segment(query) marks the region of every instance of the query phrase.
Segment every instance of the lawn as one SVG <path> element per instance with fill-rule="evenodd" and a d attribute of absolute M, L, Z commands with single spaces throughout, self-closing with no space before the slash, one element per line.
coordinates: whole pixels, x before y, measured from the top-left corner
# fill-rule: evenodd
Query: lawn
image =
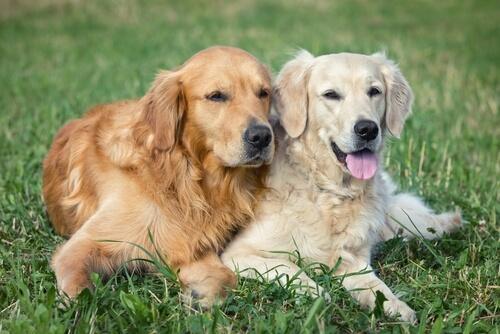
<path fill-rule="evenodd" d="M 143 333 L 228 332 L 292 333 L 304 331 L 331 333 L 368 332 L 499 333 L 499 238 L 497 220 L 499 209 L 499 139 L 500 118 L 498 112 L 500 89 L 500 5 L 498 1 L 334 1 L 318 0 L 286 1 L 172 1 L 168 4 L 158 1 L 3 0 L 0 7 L 0 333 L 88 333 L 133 332 Z M 101 102 L 140 96 L 145 92 L 158 69 L 167 69 L 178 65 L 195 52 L 213 44 L 227 44 L 241 47 L 254 54 L 276 72 L 296 48 L 305 48 L 315 54 L 345 51 L 368 53 L 384 50 L 398 62 L 414 90 L 416 100 L 414 111 L 401 140 L 392 142 L 385 161 L 387 168 L 404 189 L 421 194 L 436 210 L 452 210 L 459 206 L 468 223 L 461 231 L 432 242 L 393 240 L 379 246 L 373 262 L 383 280 L 417 311 L 421 323 L 413 328 L 381 315 L 362 310 L 341 287 L 340 280 L 326 273 L 310 274 L 329 290 L 333 302 L 326 304 L 294 293 L 276 285 L 243 280 L 223 305 L 205 313 L 180 305 L 179 285 L 163 274 L 132 276 L 122 271 L 105 284 L 96 279 L 96 290 L 92 293 L 86 291 L 74 302 L 62 308 L 49 262 L 52 252 L 64 240 L 55 234 L 46 215 L 41 196 L 41 164 L 56 131 L 65 122 L 82 114 L 88 107 Z"/>

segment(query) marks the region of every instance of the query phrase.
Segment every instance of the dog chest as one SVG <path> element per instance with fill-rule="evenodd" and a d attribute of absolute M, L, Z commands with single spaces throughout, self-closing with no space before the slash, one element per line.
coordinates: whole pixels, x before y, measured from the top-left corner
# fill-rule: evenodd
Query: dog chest
<path fill-rule="evenodd" d="M 294 196 L 289 197 L 292 203 L 287 208 L 293 208 L 292 212 L 287 212 L 286 217 L 294 217 L 299 221 L 292 235 L 293 249 L 297 249 L 300 253 L 304 257 L 327 264 L 331 264 L 332 258 L 337 258 L 340 252 L 347 249 L 352 251 L 370 249 L 375 239 L 377 227 L 383 222 L 383 215 L 381 210 L 377 209 L 377 203 L 369 198 L 347 199 L 339 200 L 339 198 L 329 193 L 322 193 L 313 199 L 305 192 L 295 192 Z"/>

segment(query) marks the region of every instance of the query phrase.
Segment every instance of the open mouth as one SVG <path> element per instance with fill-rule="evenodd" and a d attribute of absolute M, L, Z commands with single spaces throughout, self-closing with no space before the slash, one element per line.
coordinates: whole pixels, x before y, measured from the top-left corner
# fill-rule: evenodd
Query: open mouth
<path fill-rule="evenodd" d="M 340 163 L 342 163 L 348 170 L 352 176 L 358 179 L 363 180 L 367 180 L 372 178 L 375 174 L 377 170 L 378 166 L 378 159 L 376 154 L 372 151 L 366 148 L 359 151 L 352 152 L 348 153 L 343 152 L 334 142 L 331 142 L 331 146 L 332 150 Z"/>

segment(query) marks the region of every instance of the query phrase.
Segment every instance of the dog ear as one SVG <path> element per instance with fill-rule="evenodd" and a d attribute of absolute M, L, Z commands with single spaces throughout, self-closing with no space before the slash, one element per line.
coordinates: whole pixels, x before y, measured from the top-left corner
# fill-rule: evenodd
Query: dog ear
<path fill-rule="evenodd" d="M 404 126 L 406 118 L 410 115 L 413 101 L 413 93 L 406 79 L 405 79 L 397 65 L 392 61 L 386 58 L 385 54 L 378 53 L 373 55 L 376 58 L 382 63 L 382 70 L 387 88 L 386 99 L 385 123 L 391 134 L 397 138 L 399 138 Z"/>
<path fill-rule="evenodd" d="M 306 127 L 308 102 L 307 85 L 311 65 L 314 59 L 313 55 L 303 49 L 298 53 L 296 57 L 284 65 L 276 79 L 273 97 L 276 110 L 279 116 L 280 122 L 290 137 L 296 138 L 302 134 Z"/>
<path fill-rule="evenodd" d="M 176 143 L 180 134 L 180 127 L 185 109 L 186 108 L 180 80 L 178 72 L 162 71 L 156 76 L 154 83 L 145 97 L 146 101 L 145 108 L 145 115 L 146 121 L 152 129 L 154 137 L 153 144 L 156 149 L 161 150 L 171 150 Z"/>

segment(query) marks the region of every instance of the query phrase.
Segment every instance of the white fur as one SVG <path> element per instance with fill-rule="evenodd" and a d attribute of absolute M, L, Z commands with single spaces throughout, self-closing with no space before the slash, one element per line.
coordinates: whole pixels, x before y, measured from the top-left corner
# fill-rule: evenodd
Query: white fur
<path fill-rule="evenodd" d="M 394 194 L 395 186 L 380 166 L 374 178 L 365 181 L 354 179 L 331 151 L 330 142 L 335 141 L 341 149 L 349 152 L 354 147 L 352 130 L 355 120 L 367 118 L 377 122 L 383 131 L 370 147 L 380 155 L 386 130 L 385 120 L 388 111 L 401 113 L 391 115 L 395 131 L 400 132 L 411 103 L 411 91 L 407 85 L 404 94 L 410 94 L 407 109 L 392 105 L 390 96 L 392 87 L 388 87 L 393 77 L 399 77 L 399 82 L 408 85 L 395 65 L 379 55 L 372 56 L 344 54 L 307 58 L 303 50 L 297 59 L 290 61 L 278 76 L 276 87 L 278 93 L 277 114 L 287 119 L 284 129 L 277 129 L 278 147 L 267 185 L 272 189 L 259 204 L 254 222 L 231 242 L 222 256 L 222 261 L 245 277 L 275 279 L 283 284 L 290 280 L 297 280 L 299 292 L 325 296 L 324 290 L 296 266 L 288 253 L 298 251 L 302 257 L 311 262 L 319 262 L 332 267 L 341 259 L 336 275 L 345 275 L 341 283 L 363 307 L 373 308 L 375 304 L 375 291 L 381 291 L 388 300 L 384 304 L 385 314 L 397 316 L 406 321 L 416 322 L 415 312 L 395 295 L 371 270 L 370 255 L 372 247 L 378 242 L 389 239 L 398 234 L 408 237 L 416 235 L 431 238 L 460 227 L 460 216 L 456 214 L 435 214 L 418 198 L 410 194 Z M 330 88 L 341 91 L 345 98 L 340 101 L 325 101 L 321 93 Z M 383 92 L 382 96 L 370 99 L 365 96 L 370 85 L 377 85 Z M 301 103 L 308 102 L 303 107 L 286 110 L 295 99 Z M 303 82 L 296 82 L 299 76 Z"/>

